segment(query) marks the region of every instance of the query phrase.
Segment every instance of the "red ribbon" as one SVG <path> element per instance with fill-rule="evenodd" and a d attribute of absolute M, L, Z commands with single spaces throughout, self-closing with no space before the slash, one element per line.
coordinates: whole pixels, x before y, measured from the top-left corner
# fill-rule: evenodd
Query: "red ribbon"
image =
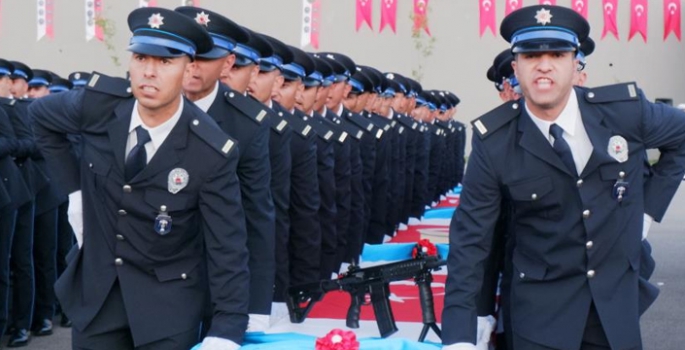
<path fill-rule="evenodd" d="M 618 2 L 618 0 L 603 0 L 603 8 L 604 26 L 602 34 L 602 38 L 603 40 L 607 33 L 612 33 L 617 39 L 619 38 L 616 20 L 617 16 L 616 17 Z"/>
<path fill-rule="evenodd" d="M 380 28 L 379 32 L 382 32 L 386 25 L 389 25 L 393 32 L 396 33 L 396 22 L 397 4 L 397 0 L 381 0 L 381 19 Z"/>
<path fill-rule="evenodd" d="M 506 0 L 505 11 L 505 16 L 516 10 L 521 8 L 523 0 Z"/>
<path fill-rule="evenodd" d="M 587 19 L 588 15 L 588 0 L 572 0 L 572 7 L 576 12 L 580 14 L 585 18 Z"/>
<path fill-rule="evenodd" d="M 422 27 L 426 33 L 431 37 L 431 34 L 428 25 L 427 11 L 428 5 L 428 0 L 414 0 L 414 21 L 413 32 L 416 33 L 420 31 Z"/>
<path fill-rule="evenodd" d="M 367 23 L 370 29 L 372 29 L 372 0 L 356 0 L 356 30 L 359 31 L 360 27 L 365 22 Z"/>
<path fill-rule="evenodd" d="M 482 37 L 485 31 L 489 28 L 494 36 L 496 36 L 496 15 L 495 0 L 479 0 L 480 24 L 480 36 Z"/>
<path fill-rule="evenodd" d="M 670 33 L 674 33 L 678 40 L 681 41 L 681 11 L 680 0 L 664 0 L 664 40 L 666 40 Z"/>
<path fill-rule="evenodd" d="M 556 0 L 539 0 L 540 5 L 552 5 L 552 6 L 556 5 Z"/>
<path fill-rule="evenodd" d="M 359 350 L 360 344 L 356 337 L 355 333 L 351 331 L 344 331 L 340 329 L 334 329 L 327 334 L 323 337 L 316 339 L 315 350 Z"/>
<path fill-rule="evenodd" d="M 647 42 L 647 31 L 648 9 L 648 5 L 647 0 L 631 0 L 631 15 L 630 24 L 629 41 L 638 33 L 642 35 L 644 41 Z"/>

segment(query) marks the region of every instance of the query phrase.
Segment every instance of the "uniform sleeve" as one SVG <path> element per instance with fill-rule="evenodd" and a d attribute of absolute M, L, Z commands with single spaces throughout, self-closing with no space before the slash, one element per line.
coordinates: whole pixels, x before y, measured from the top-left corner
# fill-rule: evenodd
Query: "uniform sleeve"
<path fill-rule="evenodd" d="M 67 139 L 67 134 L 79 134 L 81 130 L 82 113 L 81 108 L 85 90 L 74 90 L 72 91 L 49 95 L 33 102 L 29 107 L 29 117 L 33 122 L 34 133 L 38 147 L 47 162 L 55 182 L 60 184 L 67 194 L 80 189 L 80 168 L 75 154 L 71 149 L 71 142 Z"/>
<path fill-rule="evenodd" d="M 654 104 L 643 98 L 642 102 L 643 108 L 643 138 L 646 149 L 657 148 L 660 152 L 659 160 L 652 168 L 652 175 L 646 179 L 644 188 L 645 212 L 659 222 L 663 217 L 685 174 L 685 113 L 664 104 Z"/>
<path fill-rule="evenodd" d="M 479 138 L 474 138 L 472 151 L 469 161 L 469 168 L 465 175 L 460 205 L 456 210 L 450 226 L 449 239 L 448 272 L 444 307 L 442 321 L 443 328 L 451 331 L 443 333 L 443 344 L 447 345 L 460 342 L 476 343 L 477 316 L 476 301 L 482 285 L 484 270 L 484 263 L 490 251 L 495 225 L 500 212 L 501 193 L 492 165 Z"/>
<path fill-rule="evenodd" d="M 16 108 L 10 108 L 7 112 L 16 137 L 16 145 L 17 147 L 14 156 L 20 159 L 31 157 L 37 150 L 34 138 L 29 125 L 20 117 Z"/>
<path fill-rule="evenodd" d="M 205 243 L 209 285 L 212 307 L 214 313 L 207 337 L 217 337 L 227 339 L 240 344 L 246 331 L 248 318 L 247 314 L 249 293 L 248 253 L 246 246 L 247 235 L 244 223 L 245 219 L 240 197 L 240 189 L 236 173 L 237 160 L 239 151 L 235 149 L 229 159 L 220 163 L 217 169 L 213 171 L 214 177 L 207 179 L 200 192 L 199 202 Z"/>
<path fill-rule="evenodd" d="M 0 108 L 0 158 L 12 155 L 16 152 L 16 140 L 14 136 L 14 131 L 8 116 L 4 110 Z"/>

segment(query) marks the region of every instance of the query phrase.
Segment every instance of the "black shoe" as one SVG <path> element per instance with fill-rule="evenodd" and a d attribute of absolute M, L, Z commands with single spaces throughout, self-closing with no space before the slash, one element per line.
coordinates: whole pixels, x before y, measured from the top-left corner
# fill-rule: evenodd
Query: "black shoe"
<path fill-rule="evenodd" d="M 52 335 L 53 333 L 53 325 L 51 320 L 49 319 L 44 319 L 40 321 L 40 323 L 33 327 L 33 335 L 38 336 L 43 336 Z"/>
<path fill-rule="evenodd" d="M 9 339 L 7 346 L 7 347 L 11 348 L 18 347 L 22 347 L 27 346 L 30 339 L 30 332 L 26 329 L 18 329 Z"/>
<path fill-rule="evenodd" d="M 61 316 L 60 326 L 65 328 L 69 328 L 72 326 L 72 322 L 71 321 L 67 316 L 66 314 L 62 313 Z"/>

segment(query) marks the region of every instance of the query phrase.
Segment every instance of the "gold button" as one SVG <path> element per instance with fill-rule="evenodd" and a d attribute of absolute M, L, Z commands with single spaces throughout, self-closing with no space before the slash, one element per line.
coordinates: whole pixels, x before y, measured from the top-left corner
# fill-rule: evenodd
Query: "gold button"
<path fill-rule="evenodd" d="M 586 274 L 588 278 L 593 278 L 596 274 L 594 270 L 590 270 L 586 272 L 588 273 Z"/>
<path fill-rule="evenodd" d="M 131 193 L 132 189 L 130 185 L 124 185 L 123 187 L 123 191 L 126 193 Z"/>
<path fill-rule="evenodd" d="M 531 195 L 531 199 L 533 200 L 537 200 L 538 197 L 536 193 L 534 193 Z"/>
<path fill-rule="evenodd" d="M 186 278 L 187 280 L 187 275 L 184 273 L 182 273 L 181 276 L 181 278 L 185 280 Z"/>
<path fill-rule="evenodd" d="M 124 239 L 123 235 L 119 234 L 116 235 L 117 240 L 122 241 L 124 241 Z"/>
<path fill-rule="evenodd" d="M 589 210 L 584 210 L 582 214 L 585 219 L 589 218 L 590 214 L 591 214 Z"/>
<path fill-rule="evenodd" d="M 577 182 L 577 187 L 581 187 L 583 184 L 583 180 L 581 179 L 580 178 Z"/>
<path fill-rule="evenodd" d="M 588 241 L 587 243 L 586 241 L 586 247 L 587 249 L 591 249 L 593 247 L 593 243 L 592 241 Z"/>
<path fill-rule="evenodd" d="M 127 212 L 125 210 L 121 209 L 119 211 L 118 209 L 118 214 L 122 216 L 128 215 L 127 214 Z"/>
<path fill-rule="evenodd" d="M 115 261 L 115 265 L 118 266 L 122 266 L 123 264 L 123 260 L 120 258 L 116 258 Z"/>

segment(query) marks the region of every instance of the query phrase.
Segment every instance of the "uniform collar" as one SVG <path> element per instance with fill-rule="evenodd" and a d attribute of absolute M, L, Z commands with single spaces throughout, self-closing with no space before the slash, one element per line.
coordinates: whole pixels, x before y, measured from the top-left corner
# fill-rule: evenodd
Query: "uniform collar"
<path fill-rule="evenodd" d="M 556 120 L 552 121 L 543 120 L 532 113 L 526 104 L 524 104 L 526 111 L 534 123 L 548 140 L 550 140 L 549 128 L 553 124 L 559 125 L 565 132 L 571 136 L 574 136 L 576 132 L 576 126 L 580 117 L 578 101 L 576 93 L 574 89 L 572 89 L 566 105 Z"/>
<path fill-rule="evenodd" d="M 218 93 L 219 86 L 219 82 L 217 81 L 212 91 L 206 96 L 194 102 L 196 106 L 200 108 L 203 112 L 207 112 L 215 100 Z"/>
<path fill-rule="evenodd" d="M 177 110 L 170 119 L 159 125 L 153 128 L 148 127 L 143 123 L 138 111 L 138 101 L 136 100 L 133 107 L 129 129 L 129 134 L 134 131 L 136 127 L 141 126 L 149 132 L 152 144 L 155 149 L 159 148 L 165 140 L 179 120 L 183 111 L 184 103 L 184 98 L 182 97 Z"/>

